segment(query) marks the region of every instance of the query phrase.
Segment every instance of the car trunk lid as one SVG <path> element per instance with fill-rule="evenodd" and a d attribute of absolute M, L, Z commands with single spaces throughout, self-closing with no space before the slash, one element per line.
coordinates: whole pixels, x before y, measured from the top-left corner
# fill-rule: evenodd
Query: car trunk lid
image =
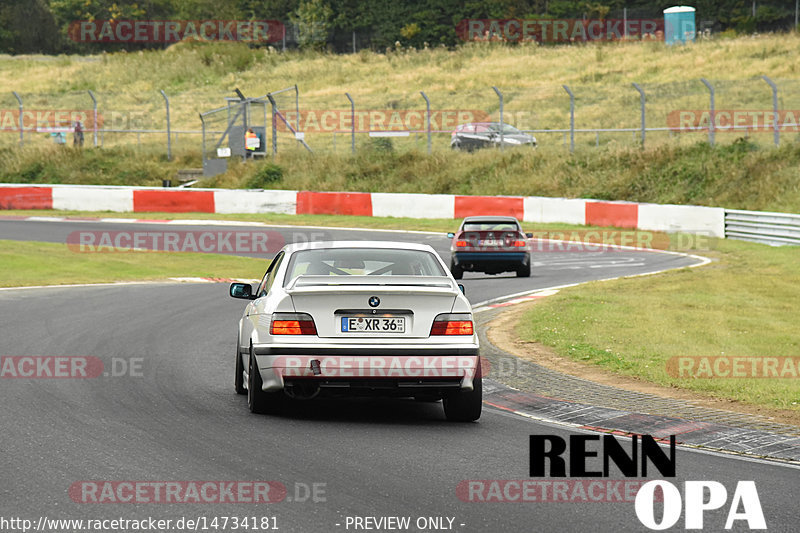
<path fill-rule="evenodd" d="M 406 276 L 312 276 L 303 275 L 295 279 L 286 291 L 290 296 L 296 311 L 309 314 L 313 317 L 319 338 L 428 338 L 435 315 L 451 312 L 459 292 L 457 285 L 447 277 Z"/>

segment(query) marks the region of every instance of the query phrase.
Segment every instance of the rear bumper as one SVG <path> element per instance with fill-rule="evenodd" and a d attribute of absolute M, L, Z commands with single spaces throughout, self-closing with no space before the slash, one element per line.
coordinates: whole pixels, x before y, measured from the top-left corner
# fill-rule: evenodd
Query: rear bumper
<path fill-rule="evenodd" d="M 453 252 L 452 257 L 455 264 L 466 271 L 491 272 L 502 272 L 516 269 L 520 267 L 528 265 L 530 261 L 530 254 L 527 252 Z"/>
<path fill-rule="evenodd" d="M 254 345 L 253 349 L 261 376 L 264 391 L 278 391 L 300 381 L 315 386 L 343 391 L 351 389 L 384 389 L 396 392 L 405 391 L 412 395 L 414 391 L 426 389 L 451 389 L 472 390 L 479 363 L 479 349 L 477 345 L 437 346 L 426 345 L 378 347 L 350 346 L 304 346 Z"/>

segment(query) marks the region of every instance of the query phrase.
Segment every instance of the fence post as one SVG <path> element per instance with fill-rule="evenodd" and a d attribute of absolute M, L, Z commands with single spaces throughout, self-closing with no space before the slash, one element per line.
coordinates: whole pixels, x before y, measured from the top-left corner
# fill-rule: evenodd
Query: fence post
<path fill-rule="evenodd" d="M 574 107 L 575 99 L 573 93 L 567 85 L 561 85 L 568 94 L 570 98 L 570 152 L 574 152 L 574 135 L 575 131 L 574 114 Z"/>
<path fill-rule="evenodd" d="M 345 95 L 350 102 L 351 106 L 351 153 L 355 155 L 355 119 L 354 106 L 354 102 L 351 96 L 346 91 Z"/>
<path fill-rule="evenodd" d="M 20 131 L 19 136 L 20 134 L 20 138 L 19 143 L 21 148 L 24 144 L 24 139 L 23 116 L 23 103 L 21 98 L 16 91 L 12 91 L 12 93 L 18 102 L 19 108 L 19 118 L 18 122 Z"/>
<path fill-rule="evenodd" d="M 88 92 L 93 102 L 93 143 L 96 148 L 98 144 L 97 139 L 98 139 L 97 132 L 97 101 L 92 91 L 90 89 Z"/>
<path fill-rule="evenodd" d="M 300 131 L 299 124 L 299 92 L 298 87 L 295 83 L 294 87 L 295 91 L 296 117 L 296 126 L 295 130 L 298 132 Z"/>
<path fill-rule="evenodd" d="M 632 83 L 634 88 L 638 91 L 640 95 L 641 115 L 641 144 L 643 148 L 645 146 L 646 130 L 645 113 L 645 109 L 646 99 L 644 90 L 636 83 Z"/>
<path fill-rule="evenodd" d="M 701 78 L 700 81 L 709 89 L 710 93 L 710 114 L 709 137 L 709 142 L 712 147 L 715 143 L 715 91 L 713 85 L 709 81 L 704 78 Z"/>
<path fill-rule="evenodd" d="M 276 108 L 276 104 L 274 99 L 271 94 L 266 94 L 269 100 L 271 105 L 272 114 L 271 118 L 272 126 L 272 149 L 273 157 L 277 155 L 277 139 Z"/>
<path fill-rule="evenodd" d="M 500 108 L 500 147 L 502 152 L 504 149 L 504 132 L 503 134 L 504 126 L 504 119 L 503 115 L 504 111 L 504 106 L 503 95 L 496 86 L 492 87 L 498 96 Z"/>
<path fill-rule="evenodd" d="M 202 132 L 202 159 L 203 167 L 205 170 L 206 162 L 206 127 L 204 117 L 202 113 L 199 113 L 200 118 L 202 127 L 201 126 Z"/>
<path fill-rule="evenodd" d="M 773 119 L 774 141 L 775 147 L 779 146 L 780 138 L 779 128 L 778 123 L 778 89 L 776 84 L 769 78 L 765 75 L 762 75 L 762 79 L 771 87 L 772 91 L 773 113 Z"/>
<path fill-rule="evenodd" d="M 168 161 L 172 161 L 171 152 L 171 132 L 170 111 L 169 100 L 164 90 L 160 90 L 160 92 L 163 97 L 165 101 L 166 107 L 166 116 L 167 138 L 167 155 Z"/>
<path fill-rule="evenodd" d="M 430 103 L 429 99 L 423 91 L 420 91 L 420 93 L 426 102 L 426 116 L 427 138 L 427 151 L 429 155 L 432 150 L 431 125 L 430 118 L 431 113 L 430 110 Z"/>

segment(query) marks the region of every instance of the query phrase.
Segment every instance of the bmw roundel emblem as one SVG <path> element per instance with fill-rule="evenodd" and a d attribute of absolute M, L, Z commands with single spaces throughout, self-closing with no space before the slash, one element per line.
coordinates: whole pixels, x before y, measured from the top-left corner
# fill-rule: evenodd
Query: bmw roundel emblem
<path fill-rule="evenodd" d="M 371 307 L 378 307 L 380 304 L 380 298 L 376 296 L 373 296 L 369 298 L 368 303 Z"/>

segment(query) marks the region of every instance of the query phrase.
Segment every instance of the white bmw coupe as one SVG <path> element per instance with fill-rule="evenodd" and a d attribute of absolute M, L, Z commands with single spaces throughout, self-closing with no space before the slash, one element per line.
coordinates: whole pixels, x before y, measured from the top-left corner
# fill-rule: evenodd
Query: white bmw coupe
<path fill-rule="evenodd" d="M 412 397 L 422 401 L 442 401 L 447 420 L 473 421 L 481 417 L 482 399 L 479 343 L 469 302 L 439 256 L 427 245 L 394 242 L 338 241 L 287 245 L 276 255 L 256 289 L 242 282 L 230 285 L 230 296 L 250 300 L 239 323 L 235 365 L 235 389 L 238 394 L 247 394 L 250 411 L 261 413 L 277 409 L 284 398 L 307 399 L 320 395 Z"/>

